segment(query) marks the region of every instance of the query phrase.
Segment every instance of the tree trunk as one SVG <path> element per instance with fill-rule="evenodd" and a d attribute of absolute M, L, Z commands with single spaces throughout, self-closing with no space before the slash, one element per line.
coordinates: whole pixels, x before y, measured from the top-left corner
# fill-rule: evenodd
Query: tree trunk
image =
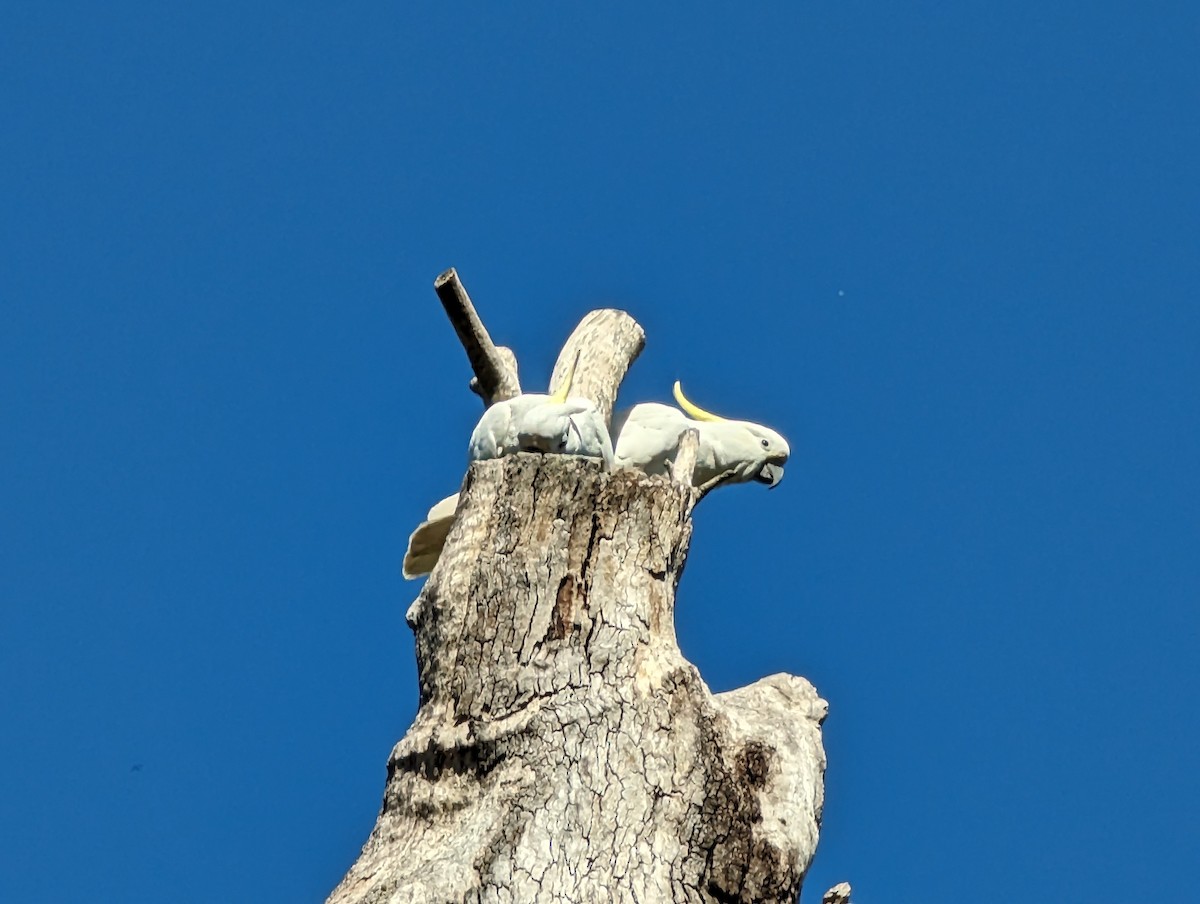
<path fill-rule="evenodd" d="M 330 904 L 377 902 L 793 902 L 815 850 L 822 807 L 824 758 L 819 727 L 828 707 L 805 679 L 780 674 L 728 693 L 713 695 L 677 647 L 674 625 L 675 592 L 687 555 L 698 492 L 686 483 L 629 471 L 603 472 L 598 461 L 523 453 L 469 466 L 457 514 L 438 564 L 406 617 L 416 636 L 421 704 L 413 724 L 390 756 L 382 810 L 359 858 L 329 898 Z"/>

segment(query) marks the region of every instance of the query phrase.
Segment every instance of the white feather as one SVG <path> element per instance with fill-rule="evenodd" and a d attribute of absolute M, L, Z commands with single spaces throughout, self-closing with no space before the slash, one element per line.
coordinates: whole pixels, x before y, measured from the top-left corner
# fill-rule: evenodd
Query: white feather
<path fill-rule="evenodd" d="M 442 500 L 430 509 L 425 519 L 410 536 L 403 564 L 403 576 L 407 579 L 414 578 L 431 572 L 439 557 L 455 517 L 459 497 L 457 493 Z"/>

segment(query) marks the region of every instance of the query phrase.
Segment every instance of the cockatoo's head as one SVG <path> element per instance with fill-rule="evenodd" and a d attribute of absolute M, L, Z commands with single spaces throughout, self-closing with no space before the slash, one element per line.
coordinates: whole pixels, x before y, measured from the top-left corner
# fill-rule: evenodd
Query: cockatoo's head
<path fill-rule="evenodd" d="M 738 423 L 745 428 L 759 444 L 763 463 L 752 479 L 773 488 L 782 480 L 784 472 L 783 466 L 789 457 L 790 449 L 785 439 L 777 432 L 761 425 L 743 421 Z"/>
<path fill-rule="evenodd" d="M 740 480 L 751 480 L 762 483 L 773 489 L 783 478 L 785 464 L 790 454 L 790 448 L 781 434 L 767 427 L 751 422 L 726 419 L 706 411 L 693 403 L 684 396 L 680 384 L 677 380 L 674 385 L 674 396 L 681 408 L 694 420 L 719 425 L 727 457 L 742 463 Z"/>

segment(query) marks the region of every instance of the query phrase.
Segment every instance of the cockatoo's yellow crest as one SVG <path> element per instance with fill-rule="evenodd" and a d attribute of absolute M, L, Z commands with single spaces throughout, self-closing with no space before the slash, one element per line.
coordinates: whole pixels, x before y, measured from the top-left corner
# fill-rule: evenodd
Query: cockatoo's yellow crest
<path fill-rule="evenodd" d="M 568 397 L 573 380 L 575 370 L 580 356 L 580 352 L 577 352 L 557 390 L 549 397 L 550 401 L 561 404 L 565 402 Z"/>
<path fill-rule="evenodd" d="M 686 398 L 682 391 L 680 382 L 677 380 L 674 384 L 673 391 L 675 399 L 683 410 L 695 420 L 715 422 L 725 421 L 726 419 L 706 411 L 693 403 Z"/>

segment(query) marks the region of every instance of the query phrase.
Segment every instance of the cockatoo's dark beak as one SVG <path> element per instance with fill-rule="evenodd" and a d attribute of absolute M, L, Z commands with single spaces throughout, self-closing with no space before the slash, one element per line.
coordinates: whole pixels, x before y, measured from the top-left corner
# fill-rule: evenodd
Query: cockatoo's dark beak
<path fill-rule="evenodd" d="M 784 470 L 782 466 L 771 462 L 766 462 L 759 470 L 754 478 L 757 481 L 765 484 L 772 489 L 776 487 L 783 478 L 784 474 Z"/>

